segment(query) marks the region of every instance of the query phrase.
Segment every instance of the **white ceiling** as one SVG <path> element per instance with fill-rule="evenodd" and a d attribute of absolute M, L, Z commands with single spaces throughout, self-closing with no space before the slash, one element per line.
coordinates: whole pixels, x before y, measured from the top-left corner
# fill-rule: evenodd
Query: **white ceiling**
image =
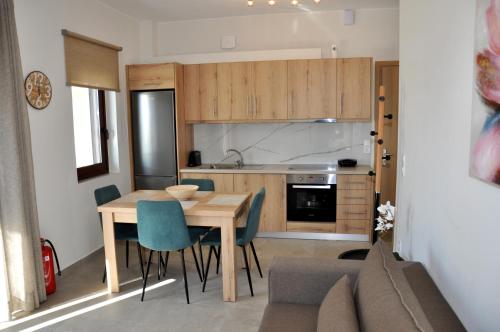
<path fill-rule="evenodd" d="M 320 11 L 369 8 L 397 8 L 399 5 L 399 0 L 322 0 L 319 4 L 315 4 L 313 0 L 299 0 L 302 5 L 296 6 L 291 5 L 289 0 L 276 0 L 277 4 L 273 6 L 269 6 L 266 0 L 255 0 L 254 6 L 248 8 L 246 0 L 98 0 L 122 12 L 140 20 L 169 21 L 238 16 L 308 11 Z"/>

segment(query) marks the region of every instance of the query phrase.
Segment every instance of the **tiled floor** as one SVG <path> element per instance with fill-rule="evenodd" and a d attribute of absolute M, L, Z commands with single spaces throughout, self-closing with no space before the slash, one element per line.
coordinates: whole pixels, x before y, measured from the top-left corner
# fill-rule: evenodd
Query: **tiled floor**
<path fill-rule="evenodd" d="M 187 254 L 189 288 L 191 304 L 186 305 L 180 258 L 178 254 L 170 254 L 167 276 L 158 283 L 153 271 L 158 267 L 154 264 L 147 285 L 155 285 L 147 292 L 144 303 L 140 303 L 140 276 L 135 245 L 131 246 L 129 270 L 125 267 L 124 246 L 118 248 L 120 255 L 119 266 L 122 285 L 122 293 L 110 295 L 106 294 L 106 286 L 101 282 L 104 259 L 102 249 L 64 271 L 57 281 L 57 291 L 35 312 L 2 327 L 9 331 L 29 330 L 64 331 L 92 331 L 103 330 L 140 331 L 256 331 L 267 301 L 267 271 L 273 256 L 327 256 L 334 257 L 346 250 L 369 247 L 368 243 L 358 242 L 276 239 L 256 239 L 255 244 L 264 273 L 264 278 L 260 278 L 254 266 L 252 273 L 255 296 L 251 298 L 244 270 L 240 270 L 238 277 L 239 297 L 237 303 L 226 303 L 222 301 L 222 284 L 221 277 L 215 274 L 215 263 L 213 259 L 206 292 L 201 292 L 201 285 L 190 253 Z"/>

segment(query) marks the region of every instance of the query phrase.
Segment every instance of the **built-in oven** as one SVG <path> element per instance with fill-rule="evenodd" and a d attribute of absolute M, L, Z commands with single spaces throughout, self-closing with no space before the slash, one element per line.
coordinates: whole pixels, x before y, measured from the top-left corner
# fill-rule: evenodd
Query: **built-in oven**
<path fill-rule="evenodd" d="M 317 222 L 336 222 L 336 174 L 306 175 L 292 174 L 287 176 L 287 221 Z"/>

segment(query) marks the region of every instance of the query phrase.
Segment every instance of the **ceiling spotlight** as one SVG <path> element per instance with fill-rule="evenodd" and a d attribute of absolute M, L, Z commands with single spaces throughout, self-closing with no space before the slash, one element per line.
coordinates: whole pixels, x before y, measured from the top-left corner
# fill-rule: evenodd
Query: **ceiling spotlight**
<path fill-rule="evenodd" d="M 299 1 L 297 0 L 292 0 L 291 3 L 293 5 L 298 5 L 299 3 Z"/>
<path fill-rule="evenodd" d="M 254 1 L 252 0 L 248 0 L 247 2 L 248 6 L 253 6 L 254 5 Z"/>
<path fill-rule="evenodd" d="M 315 3 L 320 3 L 321 0 L 314 0 Z"/>
<path fill-rule="evenodd" d="M 269 0 L 268 2 L 269 6 L 270 4 L 271 6 L 276 4 L 276 1 L 274 0 Z"/>

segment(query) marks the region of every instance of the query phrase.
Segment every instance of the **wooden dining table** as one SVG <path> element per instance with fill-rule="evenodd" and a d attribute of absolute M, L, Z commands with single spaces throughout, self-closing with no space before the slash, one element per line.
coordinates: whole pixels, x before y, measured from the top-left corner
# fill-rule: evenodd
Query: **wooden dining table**
<path fill-rule="evenodd" d="M 197 192 L 190 200 L 181 202 L 188 226 L 202 226 L 221 227 L 221 254 L 223 289 L 223 300 L 233 302 L 237 301 L 237 282 L 235 248 L 236 234 L 236 226 L 238 219 L 248 211 L 249 203 L 252 193 L 244 193 Z M 102 216 L 108 292 L 120 292 L 120 284 L 118 271 L 114 227 L 114 223 L 137 223 L 137 213 L 136 206 L 138 201 L 143 200 L 163 201 L 175 199 L 164 190 L 138 190 L 98 207 L 98 211 Z"/>

